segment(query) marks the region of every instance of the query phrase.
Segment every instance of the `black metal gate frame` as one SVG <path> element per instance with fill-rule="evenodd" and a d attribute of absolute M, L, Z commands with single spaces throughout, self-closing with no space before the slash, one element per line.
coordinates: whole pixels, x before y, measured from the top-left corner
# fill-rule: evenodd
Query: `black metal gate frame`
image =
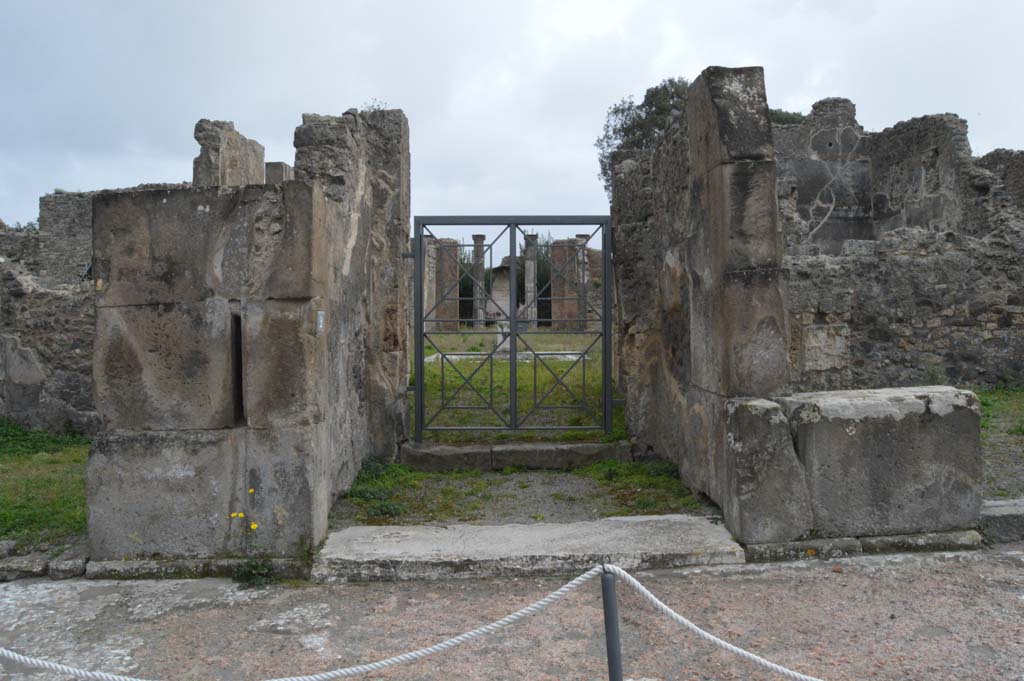
<path fill-rule="evenodd" d="M 510 356 L 509 417 L 505 428 L 489 426 L 457 428 L 463 430 L 583 430 L 587 427 L 536 426 L 522 428 L 517 412 L 517 343 L 519 336 L 517 313 L 517 234 L 521 226 L 543 226 L 596 225 L 601 232 L 602 256 L 602 306 L 601 323 L 602 361 L 601 403 L 602 409 L 599 428 L 607 432 L 611 431 L 613 409 L 611 377 L 612 373 L 611 336 L 612 328 L 611 243 L 611 224 L 609 215 L 555 216 L 416 216 L 414 220 L 414 285 L 415 419 L 414 440 L 421 443 L 424 430 L 433 430 L 425 424 L 424 361 L 424 229 L 433 226 L 505 226 L 509 233 L 510 268 L 509 333 L 508 339 Z M 456 393 L 467 385 L 476 390 L 469 382 L 481 367 L 477 367 L 467 378 L 456 369 L 463 381 Z M 463 274 L 457 269 L 456 287 Z M 556 383 L 566 387 L 559 377 L 555 375 Z M 585 322 L 589 310 L 583 310 L 582 315 Z M 449 430 L 453 429 L 439 427 L 435 430 Z M 445 360 L 442 352 L 442 367 Z M 535 298 L 540 299 L 539 290 Z M 575 362 L 566 373 L 574 368 Z M 534 411 L 539 403 L 535 401 Z M 492 360 L 496 347 L 491 353 Z"/>

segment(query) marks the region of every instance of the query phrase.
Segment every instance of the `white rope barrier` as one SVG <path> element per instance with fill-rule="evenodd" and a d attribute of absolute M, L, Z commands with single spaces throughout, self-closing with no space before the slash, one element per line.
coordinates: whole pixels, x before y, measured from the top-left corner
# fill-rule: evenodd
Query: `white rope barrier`
<path fill-rule="evenodd" d="M 661 612 L 702 639 L 762 667 L 794 681 L 822 681 L 820 679 L 802 674 L 778 665 L 716 637 L 675 612 L 656 597 L 637 580 L 624 570 L 614 565 L 597 565 L 543 598 L 499 620 L 434 645 L 375 662 L 309 675 L 277 678 L 268 681 L 330 681 L 334 679 L 361 675 L 396 665 L 415 661 L 430 655 L 450 649 L 481 636 L 493 633 L 543 609 L 560 600 L 583 584 L 604 572 L 612 572 Z M 0 658 L 5 658 L 26 666 L 60 673 L 89 681 L 147 681 L 134 677 L 83 670 L 41 659 L 18 654 L 0 646 Z"/>

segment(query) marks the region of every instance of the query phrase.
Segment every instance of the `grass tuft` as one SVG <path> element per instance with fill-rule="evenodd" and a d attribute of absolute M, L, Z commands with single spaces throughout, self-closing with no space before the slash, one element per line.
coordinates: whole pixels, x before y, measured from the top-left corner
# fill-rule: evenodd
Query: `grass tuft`
<path fill-rule="evenodd" d="M 0 418 L 0 539 L 14 539 L 17 543 L 17 551 L 52 550 L 69 539 L 85 533 L 87 516 L 85 489 L 85 467 L 88 456 L 89 439 L 74 433 L 58 434 L 29 430 Z"/>

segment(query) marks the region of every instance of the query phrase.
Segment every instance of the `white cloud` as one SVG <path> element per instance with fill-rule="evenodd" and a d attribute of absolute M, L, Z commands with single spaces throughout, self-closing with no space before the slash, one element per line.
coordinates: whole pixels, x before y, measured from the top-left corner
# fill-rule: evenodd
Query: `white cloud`
<path fill-rule="evenodd" d="M 25 222 L 35 217 L 38 196 L 57 187 L 73 190 L 187 179 L 196 147 L 190 133 L 199 117 L 227 118 L 267 147 L 268 160 L 291 160 L 291 135 L 303 112 L 338 113 L 376 97 L 407 111 L 412 130 L 413 210 L 420 213 L 517 212 L 606 213 L 593 146 L 609 104 L 671 76 L 695 77 L 705 65 L 764 65 L 771 105 L 804 111 L 820 97 L 840 95 L 854 99 L 864 126 L 876 130 L 912 116 L 953 110 L 969 120 L 976 154 L 998 146 L 1024 148 L 1024 128 L 1017 122 L 1024 103 L 1016 71 L 1024 59 L 1024 44 L 1013 34 L 1024 21 L 1024 7 L 1015 3 L 867 2 L 843 5 L 808 2 L 726 2 L 706 3 L 576 0 L 565 2 L 322 2 L 128 3 L 111 1 L 7 3 L 0 29 L 0 91 L 6 94 L 5 120 L 0 129 L 0 218 Z"/>

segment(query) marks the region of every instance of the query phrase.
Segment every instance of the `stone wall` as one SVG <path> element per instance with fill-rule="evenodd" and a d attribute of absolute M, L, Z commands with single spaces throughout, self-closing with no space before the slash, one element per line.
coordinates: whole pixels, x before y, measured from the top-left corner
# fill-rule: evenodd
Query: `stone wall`
<path fill-rule="evenodd" d="M 778 198 L 787 244 L 785 264 L 790 332 L 791 387 L 804 390 L 859 388 L 944 382 L 964 384 L 1024 381 L 1024 213 L 1020 208 L 1021 152 L 996 151 L 977 161 L 971 157 L 966 122 L 951 114 L 915 118 L 878 133 L 865 132 L 856 121 L 854 104 L 841 98 L 818 101 L 804 123 L 774 127 L 779 169 Z"/>
<path fill-rule="evenodd" d="M 711 67 L 690 86 L 685 106 L 653 153 L 629 152 L 616 157 L 612 211 L 619 313 L 620 382 L 625 391 L 629 428 L 640 444 L 677 461 L 683 480 L 721 505 L 726 525 L 744 543 L 772 543 L 814 536 L 853 536 L 918 532 L 968 527 L 977 522 L 980 505 L 979 409 L 973 394 L 945 387 L 793 395 L 793 315 L 808 290 L 827 298 L 832 288 L 793 285 L 793 251 L 819 259 L 808 277 L 819 277 L 834 257 L 821 251 L 847 252 L 850 244 L 874 243 L 872 175 L 860 157 L 863 136 L 845 103 L 831 100 L 815 108 L 824 130 L 801 128 L 773 135 L 761 69 Z M 926 200 L 895 180 L 889 178 L 890 193 L 892 212 L 914 221 L 927 214 Z M 842 280 L 855 298 L 864 281 Z M 962 216 L 977 210 L 960 202 Z"/>
<path fill-rule="evenodd" d="M 405 430 L 405 387 L 407 379 L 406 293 L 402 256 L 408 242 L 408 126 L 401 111 L 349 112 L 340 117 L 306 115 L 295 133 L 297 179 L 276 184 L 102 193 L 94 201 L 97 331 L 94 370 L 97 403 L 105 429 L 95 440 L 88 468 L 90 549 L 93 559 L 267 556 L 302 558 L 325 537 L 330 503 L 350 484 L 366 456 L 393 457 Z"/>
<path fill-rule="evenodd" d="M 91 363 L 94 316 L 91 293 L 92 281 L 87 272 L 91 259 L 92 193 L 55 192 L 41 198 L 38 227 L 21 230 L 7 229 L 0 231 L 0 402 L 0 415 L 28 427 L 55 430 L 72 429 L 88 433 L 96 431 L 98 422 L 93 405 Z"/>

